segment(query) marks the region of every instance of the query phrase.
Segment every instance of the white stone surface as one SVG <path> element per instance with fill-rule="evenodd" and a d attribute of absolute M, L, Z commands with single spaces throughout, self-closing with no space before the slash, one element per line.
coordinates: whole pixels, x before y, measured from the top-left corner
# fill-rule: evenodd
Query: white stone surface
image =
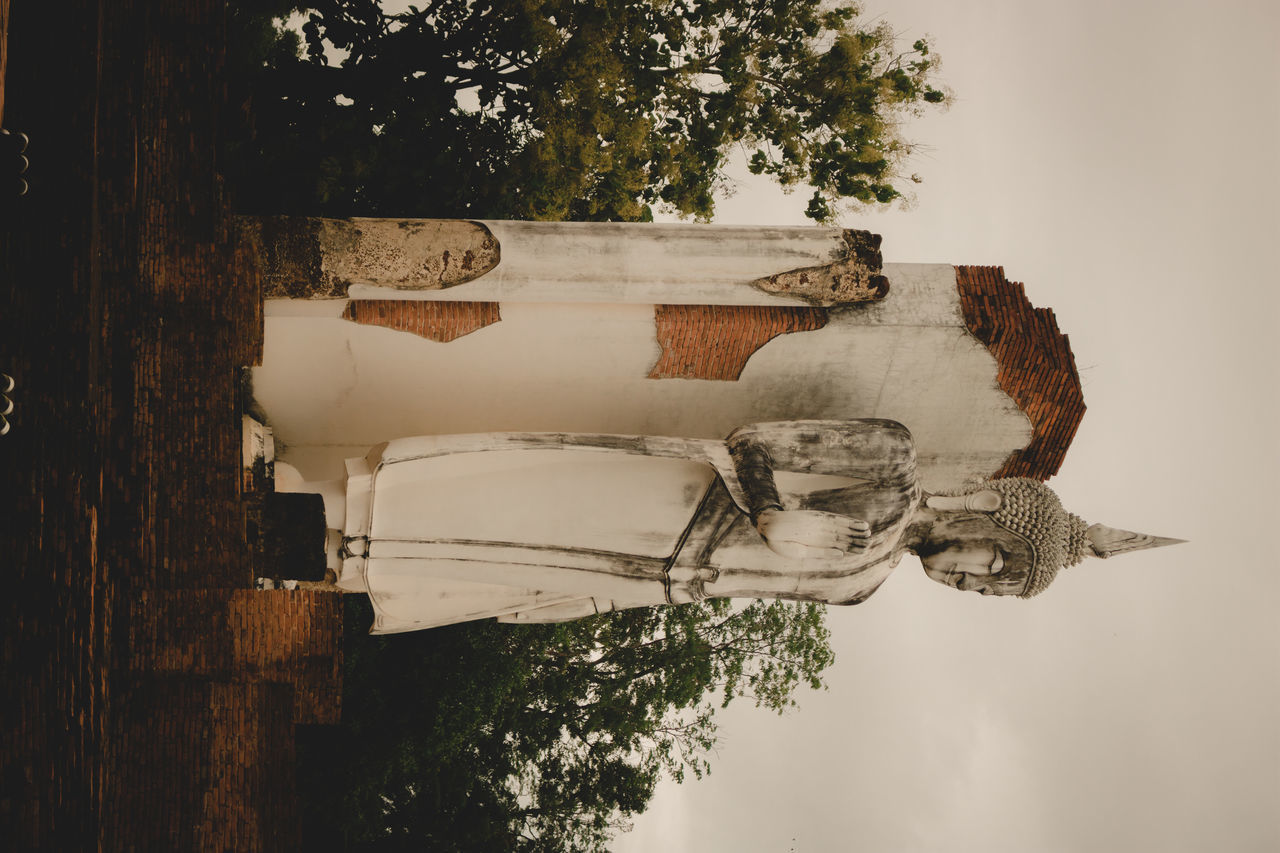
<path fill-rule="evenodd" d="M 461 539 L 568 548 L 607 550 L 652 557 L 667 557 L 714 476 L 711 467 L 689 460 L 561 450 L 495 450 L 486 452 L 461 453 L 404 462 L 386 467 L 378 481 L 379 513 L 373 535 L 383 539 Z M 546 512 L 548 503 L 558 508 L 552 516 Z M 422 482 L 429 482 L 433 488 L 424 491 Z"/>
<path fill-rule="evenodd" d="M 659 355 L 652 304 L 502 302 L 499 322 L 443 345 L 409 333 L 348 322 L 335 315 L 267 313 L 264 364 L 254 371 L 254 394 L 266 411 L 280 447 L 277 452 L 311 480 L 341 477 L 343 458 L 361 456 L 374 444 L 399 437 L 499 431 L 559 431 L 722 438 L 742 423 L 799 418 L 887 418 L 906 423 L 916 437 L 924 486 L 933 489 L 994 472 L 1011 452 L 1030 440 L 1029 420 L 997 385 L 995 359 L 963 326 L 951 265 L 888 265 L 892 292 L 883 303 L 833 310 L 826 328 L 779 336 L 754 353 L 737 382 L 646 378 Z M 441 292 L 459 298 L 476 298 L 469 284 Z"/>
<path fill-rule="evenodd" d="M 726 441 L 554 433 L 493 433 L 405 438 L 376 446 L 364 458 L 347 460 L 345 538 L 338 586 L 368 592 L 375 608 L 374 634 L 417 630 L 481 618 L 545 621 L 634 606 L 687 602 L 707 597 L 794 597 L 841 604 L 872 593 L 896 563 L 900 539 L 918 498 L 913 447 L 899 425 L 882 422 L 802 422 L 764 424 L 736 432 L 733 441 L 767 448 L 768 467 L 779 463 L 776 491 L 750 498 Z M 834 513 L 843 511 L 845 527 L 864 526 L 861 545 L 831 536 Z M 751 509 L 762 499 L 772 500 L 771 523 L 749 521 Z M 847 486 L 838 509 L 828 502 L 834 484 Z M 816 498 L 828 513 L 807 503 Z"/>
<path fill-rule="evenodd" d="M 501 259 L 497 267 L 477 280 L 442 290 L 404 291 L 355 282 L 349 290 L 351 298 L 563 302 L 617 302 L 635 304 L 806 304 L 802 300 L 768 294 L 749 285 L 752 280 L 797 268 L 829 263 L 844 256 L 843 229 L 831 227 L 756 227 L 639 223 L 576 223 L 484 221 L 501 246 Z"/>

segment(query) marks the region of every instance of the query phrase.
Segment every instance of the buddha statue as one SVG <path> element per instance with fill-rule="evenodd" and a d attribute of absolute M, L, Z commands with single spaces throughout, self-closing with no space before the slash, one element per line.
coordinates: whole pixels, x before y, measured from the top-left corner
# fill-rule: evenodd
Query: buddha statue
<path fill-rule="evenodd" d="M 929 578 L 956 589 L 990 595 L 1035 596 L 1048 587 L 1058 572 L 1090 555 L 1099 557 L 1177 542 L 1085 523 L 1065 510 L 1049 487 L 1028 479 L 991 480 L 960 492 L 928 495 L 917 482 L 915 446 L 907 428 L 892 420 L 766 422 L 737 429 L 725 440 L 549 433 L 498 433 L 401 439 L 376 447 L 363 459 L 348 460 L 345 482 L 298 488 L 325 492 L 335 589 L 368 592 L 375 609 L 374 634 L 413 630 L 482 618 L 513 622 L 561 621 L 628 607 L 685 603 L 715 597 L 771 597 L 845 605 L 861 603 L 874 593 L 907 553 L 916 554 Z"/>

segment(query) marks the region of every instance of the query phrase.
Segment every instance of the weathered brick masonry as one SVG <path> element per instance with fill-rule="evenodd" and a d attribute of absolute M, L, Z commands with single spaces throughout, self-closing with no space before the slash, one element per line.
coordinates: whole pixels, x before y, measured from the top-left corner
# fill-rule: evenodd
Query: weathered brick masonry
<path fill-rule="evenodd" d="M 999 386 L 1011 396 L 1032 422 L 1033 438 L 1025 449 L 1014 452 L 995 476 L 1020 476 L 1046 480 L 1058 471 L 1085 412 L 1082 390 L 1067 335 L 1061 333 L 1051 310 L 1032 307 L 1021 283 L 1007 281 L 1002 267 L 958 266 L 956 272 L 963 313 L 969 330 L 985 344 L 997 360 Z"/>
<path fill-rule="evenodd" d="M 310 591 L 227 589 L 146 590 L 135 593 L 130 600 L 128 669 L 135 674 L 203 676 L 222 681 L 285 683 L 293 688 L 292 717 L 295 723 L 338 723 L 340 719 L 342 596 Z"/>
<path fill-rule="evenodd" d="M 295 765 L 294 738 L 280 735 L 292 727 L 293 690 L 288 684 L 204 681 L 190 678 L 120 677 L 111 735 L 117 749 L 130 759 L 115 766 L 103 814 L 101 835 L 104 850 L 195 851 L 289 850 L 298 848 L 298 805 L 291 785 L 280 785 L 280 780 L 292 780 Z"/>
<path fill-rule="evenodd" d="M 245 535 L 246 503 L 241 493 L 238 370 L 261 357 L 261 285 L 235 240 L 215 158 L 222 122 L 225 9 L 220 0 L 174 2 L 72 0 L 57 7 L 14 0 L 9 21 L 4 125 L 31 135 L 28 196 L 0 198 L 0 304 L 5 305 L 0 368 L 17 380 L 11 433 L 0 439 L 0 485 L 7 574 L 1 609 L 6 692 L 0 726 L 0 835 L 8 849 L 264 850 L 297 848 L 298 832 L 293 773 L 294 720 L 333 720 L 338 712 L 338 600 L 284 592 L 257 597 L 248 588 L 255 573 Z"/>
<path fill-rule="evenodd" d="M 351 300 L 343 314 L 344 318 L 355 322 L 409 332 L 437 342 L 446 343 L 500 321 L 499 303 L 491 302 L 449 301 L 445 302 L 390 300 Z"/>
<path fill-rule="evenodd" d="M 822 328 L 829 321 L 826 309 L 782 306 L 656 305 L 655 310 L 655 327 L 661 354 L 648 376 L 655 379 L 672 378 L 734 381 L 738 379 L 752 354 L 778 335 Z"/>

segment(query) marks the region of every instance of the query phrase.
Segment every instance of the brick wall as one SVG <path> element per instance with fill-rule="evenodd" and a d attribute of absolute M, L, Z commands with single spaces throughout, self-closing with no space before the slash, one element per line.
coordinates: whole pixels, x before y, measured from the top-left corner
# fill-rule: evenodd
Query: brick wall
<path fill-rule="evenodd" d="M 203 850 L 234 851 L 298 850 L 300 838 L 296 798 L 290 785 L 281 786 L 280 779 L 292 779 L 295 763 L 294 738 L 281 735 L 291 729 L 292 688 L 285 684 L 204 681 L 188 678 L 140 678 L 127 681 L 124 699 L 113 718 L 109 755 L 115 771 L 102 818 L 103 849 L 118 851 Z"/>
<path fill-rule="evenodd" d="M 132 672 L 207 677 L 222 680 L 279 682 L 290 685 L 294 691 L 292 718 L 295 723 L 336 723 L 340 722 L 342 646 L 342 595 L 298 590 L 203 589 L 199 590 L 143 590 L 131 598 L 128 634 L 129 668 Z"/>
<path fill-rule="evenodd" d="M 1002 267 L 958 266 L 956 272 L 963 314 L 969 330 L 985 344 L 999 362 L 998 383 L 1029 417 L 1033 428 L 1033 438 L 1025 449 L 1013 453 L 995 476 L 1019 476 L 1045 480 L 1058 471 L 1085 412 L 1082 391 L 1068 337 L 1060 332 L 1052 311 L 1032 307 L 1021 283 L 1007 281 Z"/>
<path fill-rule="evenodd" d="M 351 300 L 342 316 L 355 322 L 409 332 L 437 342 L 446 343 L 500 321 L 499 302 L 449 301 Z"/>
<path fill-rule="evenodd" d="M 334 720 L 338 714 L 340 602 L 299 594 L 255 595 L 241 490 L 239 370 L 261 358 L 261 282 L 231 234 L 230 206 L 216 169 L 223 111 L 224 4 L 220 1 L 70 0 L 56 8 L 31 2 L 13 3 L 4 86 L 5 124 L 32 136 L 29 195 L 0 204 L 0 302 L 7 307 L 0 368 L 18 381 L 12 432 L 3 438 L 0 470 L 10 591 L 0 603 L 6 695 L 0 719 L 0 836 L 11 849 L 216 850 L 296 849 L 293 719 Z"/>
<path fill-rule="evenodd" d="M 10 0 L 0 0 L 0 127 L 3 127 L 5 82 L 6 74 L 8 53 L 7 38 L 10 4 Z"/>
<path fill-rule="evenodd" d="M 828 318 L 826 310 L 819 308 L 767 306 L 681 305 L 656 305 L 655 310 L 656 336 L 662 352 L 650 373 L 649 378 L 674 378 L 734 381 L 738 379 L 751 355 L 775 337 L 787 333 L 816 330 L 826 325 Z"/>

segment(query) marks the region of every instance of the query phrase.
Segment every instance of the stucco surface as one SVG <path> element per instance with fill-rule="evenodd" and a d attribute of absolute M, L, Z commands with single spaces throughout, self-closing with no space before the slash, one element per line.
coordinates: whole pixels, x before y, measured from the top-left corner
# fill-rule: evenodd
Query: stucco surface
<path fill-rule="evenodd" d="M 992 473 L 1031 435 L 1027 418 L 996 384 L 996 360 L 963 326 L 952 267 L 946 265 L 891 265 L 891 296 L 882 302 L 833 310 L 826 328 L 776 337 L 750 357 L 737 382 L 648 378 L 660 355 L 652 304 L 504 301 L 502 321 L 445 344 L 409 334 L 355 324 L 334 316 L 341 310 L 294 302 L 269 304 L 263 366 L 254 371 L 254 394 L 269 416 L 284 458 L 310 479 L 339 477 L 343 457 L 361 455 L 374 443 L 412 435 L 504 431 L 569 431 L 721 438 L 746 423 L 795 418 L 892 418 L 908 425 L 917 439 L 924 485 L 936 488 Z M 453 289 L 469 299 L 479 281 Z"/>

